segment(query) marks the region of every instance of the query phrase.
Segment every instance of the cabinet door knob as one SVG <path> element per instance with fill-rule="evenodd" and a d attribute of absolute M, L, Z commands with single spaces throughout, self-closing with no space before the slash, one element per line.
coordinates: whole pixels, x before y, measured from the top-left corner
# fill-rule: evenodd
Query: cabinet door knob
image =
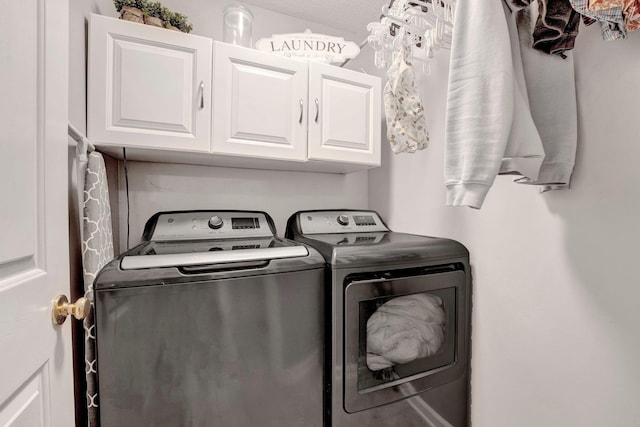
<path fill-rule="evenodd" d="M 318 123 L 319 115 L 319 102 L 318 98 L 315 98 L 316 113 L 314 121 L 317 123 Z"/>
<path fill-rule="evenodd" d="M 200 99 L 199 108 L 202 109 L 204 108 L 204 90 L 205 86 L 203 81 L 201 81 L 199 86 L 200 90 Z"/>
<path fill-rule="evenodd" d="M 299 122 L 301 125 L 303 118 L 303 100 L 301 97 L 299 100 L 300 114 L 299 118 Z"/>

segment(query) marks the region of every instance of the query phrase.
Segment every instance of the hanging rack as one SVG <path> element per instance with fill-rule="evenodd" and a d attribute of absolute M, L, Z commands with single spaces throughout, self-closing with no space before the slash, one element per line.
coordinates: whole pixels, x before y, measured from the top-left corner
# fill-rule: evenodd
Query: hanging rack
<path fill-rule="evenodd" d="M 453 16 L 456 0 L 390 0 L 389 4 L 382 5 L 382 14 L 378 22 L 372 22 L 367 27 L 370 33 L 368 41 L 375 51 L 375 65 L 379 68 L 386 68 L 392 60 L 392 54 L 396 50 L 398 41 L 408 46 L 415 47 L 411 50 L 413 59 L 418 59 L 413 54 L 415 48 L 424 49 L 427 58 L 433 57 L 434 51 L 443 48 L 450 48 L 453 29 Z M 400 27 L 405 29 L 402 34 L 403 40 L 398 40 Z"/>
<path fill-rule="evenodd" d="M 425 30 L 417 26 L 411 25 L 411 23 L 407 22 L 388 14 L 383 12 L 384 13 L 380 16 L 388 19 L 393 24 L 395 24 L 395 27 L 390 27 L 390 32 L 392 36 L 395 36 L 395 29 L 399 27 L 403 27 L 407 30 L 411 32 L 411 34 L 419 34 Z M 416 37 L 421 37 L 420 35 Z"/>
<path fill-rule="evenodd" d="M 78 157 L 80 161 L 87 161 L 87 153 L 95 151 L 95 146 L 89 142 L 89 140 L 77 129 L 70 123 L 68 123 L 68 134 L 76 143 L 76 152 Z"/>

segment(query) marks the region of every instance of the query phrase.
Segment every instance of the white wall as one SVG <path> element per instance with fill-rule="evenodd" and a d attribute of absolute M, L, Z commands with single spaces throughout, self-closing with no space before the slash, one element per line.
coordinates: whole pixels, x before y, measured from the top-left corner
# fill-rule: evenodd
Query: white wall
<path fill-rule="evenodd" d="M 510 177 L 498 177 L 482 209 L 444 207 L 443 160 L 443 141 L 448 55 L 440 53 L 432 65 L 432 75 L 419 77 L 431 133 L 431 145 L 426 152 L 393 156 L 388 148 L 383 150 L 383 168 L 369 172 L 370 207 L 379 210 L 394 230 L 456 238 L 470 249 L 474 282 L 472 385 L 472 420 L 474 427 L 530 427 L 603 426 L 621 427 L 640 426 L 640 341 L 636 326 L 640 324 L 640 281 L 637 274 L 640 207 L 640 136 L 634 127 L 640 115 L 638 78 L 640 67 L 640 33 L 631 33 L 628 40 L 609 43 L 600 40 L 599 28 L 582 26 L 575 53 L 579 116 L 579 143 L 577 163 L 570 191 L 539 194 L 535 188 L 515 185 Z"/>
<path fill-rule="evenodd" d="M 332 174 L 258 170 L 148 163 L 128 162 L 131 217 L 130 242 L 131 246 L 140 240 L 145 221 L 157 211 L 189 209 L 232 209 L 265 210 L 273 217 L 279 234 L 284 236 L 286 221 L 291 214 L 303 209 L 342 208 L 362 208 L 368 205 L 366 173 Z M 120 191 L 120 224 L 126 224 L 125 193 Z M 126 227 L 121 226 L 121 240 L 123 246 L 126 241 Z"/>

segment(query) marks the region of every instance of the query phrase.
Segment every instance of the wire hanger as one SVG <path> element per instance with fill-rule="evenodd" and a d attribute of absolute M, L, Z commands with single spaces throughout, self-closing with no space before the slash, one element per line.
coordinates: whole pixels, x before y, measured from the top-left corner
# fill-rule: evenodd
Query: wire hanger
<path fill-rule="evenodd" d="M 387 68 L 392 57 L 392 52 L 397 48 L 398 44 L 393 42 L 399 37 L 403 37 L 405 43 L 412 47 L 411 52 L 417 49 L 424 49 L 425 57 L 430 58 L 434 56 L 434 51 L 444 48 L 449 49 L 451 45 L 454 15 L 456 0 L 391 0 L 388 5 L 382 5 L 382 14 L 378 22 L 372 22 L 366 27 L 370 34 L 367 40 L 375 51 L 374 64 L 379 68 Z"/>

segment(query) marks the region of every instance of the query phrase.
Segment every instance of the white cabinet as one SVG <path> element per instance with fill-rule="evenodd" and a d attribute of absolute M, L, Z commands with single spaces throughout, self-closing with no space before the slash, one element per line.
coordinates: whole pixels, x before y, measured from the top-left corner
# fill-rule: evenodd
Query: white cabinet
<path fill-rule="evenodd" d="M 342 173 L 380 166 L 381 99 L 380 78 L 326 64 L 301 62 L 255 50 L 213 41 L 208 38 L 91 14 L 89 25 L 88 94 L 88 138 L 102 151 L 116 157 L 122 157 L 122 147 L 127 147 L 127 157 L 132 160 L 286 170 Z"/>
<path fill-rule="evenodd" d="M 313 107 L 309 120 L 308 156 L 310 160 L 334 161 L 354 163 L 376 166 L 380 166 L 381 116 L 381 101 L 380 78 L 337 67 L 319 63 L 311 63 L 309 71 L 309 102 Z"/>
<path fill-rule="evenodd" d="M 215 41 L 213 153 L 218 153 L 278 159 L 323 161 L 380 166 L 380 132 L 381 110 L 380 78 L 326 64 L 301 62 Z"/>
<path fill-rule="evenodd" d="M 297 161 L 305 161 L 307 157 L 307 90 L 308 70 L 307 64 L 242 47 L 216 42 L 215 46 L 214 81 L 214 106 L 213 149 L 214 153 Z"/>
<path fill-rule="evenodd" d="M 89 26 L 88 100 L 88 138 L 100 146 L 108 145 L 157 148 L 181 151 L 209 152 L 211 136 L 211 93 L 212 43 L 210 39 L 126 21 L 91 14 Z"/>

